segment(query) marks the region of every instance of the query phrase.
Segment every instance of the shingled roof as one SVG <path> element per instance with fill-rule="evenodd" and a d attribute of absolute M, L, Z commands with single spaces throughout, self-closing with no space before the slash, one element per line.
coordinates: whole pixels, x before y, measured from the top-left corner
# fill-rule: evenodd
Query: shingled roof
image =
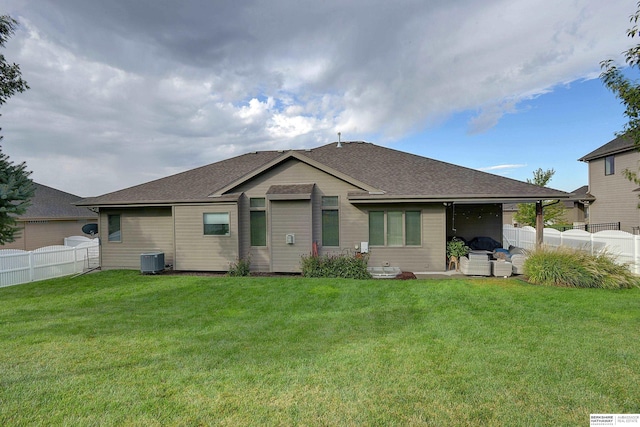
<path fill-rule="evenodd" d="M 581 161 L 586 162 L 596 159 L 623 152 L 629 151 L 635 149 L 634 143 L 632 139 L 623 135 L 616 138 L 586 155 L 577 160 Z"/>
<path fill-rule="evenodd" d="M 75 218 L 90 219 L 97 218 L 97 214 L 84 207 L 75 206 L 74 203 L 82 199 L 81 197 L 52 188 L 38 183 L 34 183 L 35 189 L 34 197 L 31 200 L 31 204 L 28 208 L 25 214 L 20 216 L 20 220 L 65 219 L 71 219 Z"/>
<path fill-rule="evenodd" d="M 88 206 L 142 204 L 168 204 L 201 201 L 214 201 L 233 193 L 235 188 L 253 177 L 290 159 L 297 159 L 353 184 L 361 190 L 348 195 L 351 201 L 366 201 L 390 199 L 449 200 L 466 200 L 470 201 L 495 200 L 528 201 L 542 199 L 563 199 L 569 197 L 567 193 L 463 167 L 440 161 L 363 142 L 342 143 L 342 148 L 333 143 L 309 150 L 269 151 L 249 153 L 161 179 L 82 201 L 77 205 Z"/>

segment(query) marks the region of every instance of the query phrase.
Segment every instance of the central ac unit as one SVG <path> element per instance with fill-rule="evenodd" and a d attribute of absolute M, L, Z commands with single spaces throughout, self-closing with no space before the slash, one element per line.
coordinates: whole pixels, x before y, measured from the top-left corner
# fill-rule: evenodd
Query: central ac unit
<path fill-rule="evenodd" d="M 150 252 L 148 253 L 144 253 L 140 255 L 141 273 L 156 274 L 163 271 L 165 263 L 164 260 L 164 252 Z"/>

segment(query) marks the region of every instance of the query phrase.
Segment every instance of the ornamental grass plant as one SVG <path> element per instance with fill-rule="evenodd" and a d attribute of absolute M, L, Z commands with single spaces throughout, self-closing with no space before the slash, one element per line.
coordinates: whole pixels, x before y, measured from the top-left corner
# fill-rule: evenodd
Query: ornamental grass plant
<path fill-rule="evenodd" d="M 558 248 L 543 246 L 530 254 L 525 262 L 524 268 L 529 282 L 533 284 L 566 287 L 614 289 L 623 289 L 635 287 L 640 287 L 640 278 L 630 271 L 628 265 L 616 263 L 616 257 L 606 251 L 594 254 L 584 250 L 562 246 Z"/>

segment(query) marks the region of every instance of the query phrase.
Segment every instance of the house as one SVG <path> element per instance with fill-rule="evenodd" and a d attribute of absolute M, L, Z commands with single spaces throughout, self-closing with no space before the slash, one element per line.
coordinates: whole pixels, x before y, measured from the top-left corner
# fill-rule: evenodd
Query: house
<path fill-rule="evenodd" d="M 637 232 L 640 226 L 640 211 L 638 207 L 640 191 L 638 184 L 628 180 L 624 175 L 624 170 L 638 171 L 640 155 L 631 139 L 625 136 L 620 136 L 579 159 L 581 161 L 588 163 L 589 193 L 594 199 L 589 206 L 589 220 L 590 224 L 620 223 L 620 230 L 632 233 Z"/>
<path fill-rule="evenodd" d="M 83 225 L 97 222 L 98 215 L 85 207 L 78 207 L 73 204 L 83 198 L 34 182 L 35 192 L 26 213 L 17 219 L 17 225 L 20 229 L 15 241 L 0 246 L 0 249 L 18 249 L 29 251 L 52 245 L 63 245 L 65 237 L 82 234 Z"/>
<path fill-rule="evenodd" d="M 77 205 L 99 209 L 99 226 L 102 231 L 101 264 L 103 268 L 140 268 L 140 253 L 152 251 L 165 252 L 165 262 L 176 270 L 193 271 L 227 271 L 231 262 L 250 257 L 252 271 L 275 272 L 300 272 L 300 256 L 309 255 L 317 244 L 319 254 L 352 254 L 369 248 L 369 266 L 391 266 L 414 272 L 441 271 L 446 268 L 445 242 L 454 235 L 468 239 L 482 235 L 502 242 L 502 203 L 568 198 L 568 193 L 538 186 L 363 142 L 344 142 L 324 145 L 313 149 L 253 152 L 126 189 L 84 200 Z"/>
<path fill-rule="evenodd" d="M 589 203 L 595 199 L 591 194 L 588 194 L 588 186 L 584 185 L 571 192 L 570 198 L 566 199 L 562 202 L 565 208 L 565 212 L 562 220 L 567 224 L 581 226 L 588 222 L 589 218 Z M 518 204 L 510 203 L 503 204 L 503 224 L 517 225 L 514 217 L 518 210 Z"/>

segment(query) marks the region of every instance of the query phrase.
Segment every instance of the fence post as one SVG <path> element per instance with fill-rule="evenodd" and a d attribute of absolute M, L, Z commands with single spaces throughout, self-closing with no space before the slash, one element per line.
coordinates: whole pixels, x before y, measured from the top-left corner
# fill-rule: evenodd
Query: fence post
<path fill-rule="evenodd" d="M 640 236 L 636 235 L 633 235 L 634 243 L 633 248 L 634 246 L 634 252 L 633 257 L 634 261 L 633 266 L 633 270 L 635 274 L 640 274 L 640 269 L 639 258 L 638 260 L 640 253 Z"/>
<path fill-rule="evenodd" d="M 31 251 L 29 251 L 29 276 L 29 280 L 30 282 L 35 280 L 34 262 L 33 257 L 33 252 Z"/>

